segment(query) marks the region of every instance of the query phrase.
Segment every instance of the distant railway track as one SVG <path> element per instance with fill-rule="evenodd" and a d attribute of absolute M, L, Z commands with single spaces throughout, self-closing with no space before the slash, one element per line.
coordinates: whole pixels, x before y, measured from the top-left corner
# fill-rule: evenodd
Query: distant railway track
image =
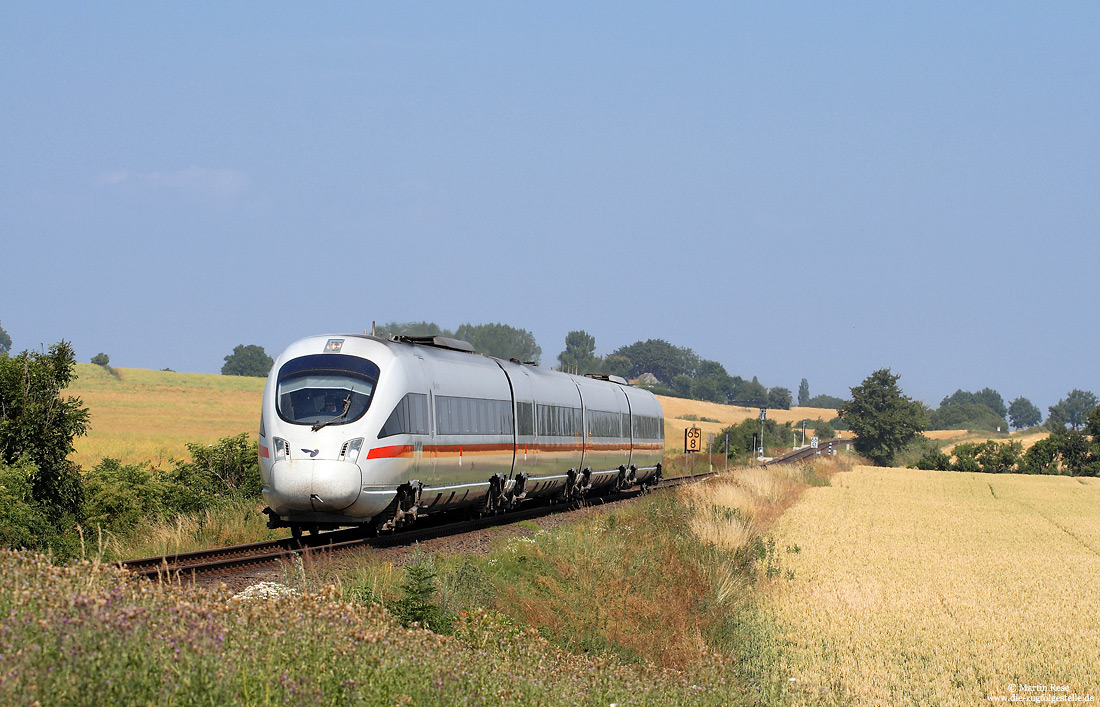
<path fill-rule="evenodd" d="M 816 448 L 809 446 L 794 450 L 779 457 L 774 458 L 764 463 L 764 466 L 787 464 L 803 461 L 814 458 L 819 455 L 830 455 L 835 448 L 837 451 L 842 444 L 851 444 L 854 440 L 850 438 L 827 440 L 821 443 Z"/>
<path fill-rule="evenodd" d="M 363 549 L 402 546 L 438 537 L 454 536 L 494 526 L 506 525 L 575 509 L 570 503 L 538 505 L 476 519 L 417 526 L 401 531 L 369 537 L 357 528 L 339 530 L 304 536 L 300 539 L 291 538 L 122 561 L 120 565 L 135 575 L 167 581 L 191 580 L 252 567 L 274 566 L 299 556 L 323 556 Z M 637 498 L 640 494 L 636 488 L 620 492 L 611 492 L 589 498 L 585 504 L 589 506 Z M 716 471 L 663 479 L 652 491 L 700 481 L 714 476 Z"/>

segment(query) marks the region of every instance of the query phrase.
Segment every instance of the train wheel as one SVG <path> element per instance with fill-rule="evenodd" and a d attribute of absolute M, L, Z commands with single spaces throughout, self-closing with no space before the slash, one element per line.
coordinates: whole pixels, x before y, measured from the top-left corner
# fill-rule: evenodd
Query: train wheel
<path fill-rule="evenodd" d="M 303 530 L 301 526 L 296 524 L 291 524 L 290 528 L 292 536 L 295 540 L 301 540 L 303 534 Z"/>

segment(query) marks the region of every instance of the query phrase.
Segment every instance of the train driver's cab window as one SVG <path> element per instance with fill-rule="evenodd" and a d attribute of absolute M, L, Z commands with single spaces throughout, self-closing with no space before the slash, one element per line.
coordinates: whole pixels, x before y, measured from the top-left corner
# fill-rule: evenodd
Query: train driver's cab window
<path fill-rule="evenodd" d="M 319 354 L 292 359 L 279 370 L 276 393 L 276 406 L 279 417 L 290 423 L 317 425 L 325 424 L 336 425 L 350 423 L 362 417 L 370 405 L 380 369 L 371 361 L 353 356 L 337 354 Z"/>

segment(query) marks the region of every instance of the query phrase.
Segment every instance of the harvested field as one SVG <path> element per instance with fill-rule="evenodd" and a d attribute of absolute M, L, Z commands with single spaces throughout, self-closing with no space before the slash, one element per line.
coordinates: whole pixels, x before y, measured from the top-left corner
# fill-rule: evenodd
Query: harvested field
<path fill-rule="evenodd" d="M 781 627 L 775 642 L 782 657 L 782 669 L 809 702 L 821 690 L 835 703 L 863 705 L 906 704 L 969 705 L 1021 694 L 1023 686 L 1042 686 L 1047 693 L 1100 697 L 1100 552 L 1100 479 L 963 473 L 860 467 L 833 477 L 831 486 L 811 489 L 776 525 L 776 545 L 801 549 L 784 557 L 784 567 L 794 578 L 778 582 L 765 605 Z"/>

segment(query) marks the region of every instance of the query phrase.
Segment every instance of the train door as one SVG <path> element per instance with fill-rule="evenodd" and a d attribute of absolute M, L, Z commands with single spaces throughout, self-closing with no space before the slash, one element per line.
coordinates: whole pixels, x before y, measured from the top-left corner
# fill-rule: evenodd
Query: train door
<path fill-rule="evenodd" d="M 417 355 L 416 359 L 419 363 L 415 366 L 422 377 L 422 385 L 413 386 L 417 389 L 427 390 L 428 435 L 418 435 L 414 439 L 412 478 L 420 480 L 423 485 L 431 486 L 436 483 L 438 475 L 436 468 L 435 439 L 436 433 L 433 381 L 432 373 L 430 367 L 423 357 Z"/>
<path fill-rule="evenodd" d="M 535 434 L 535 406 L 532 383 L 529 374 L 521 365 L 503 367 L 510 380 L 513 396 L 515 428 L 515 451 L 512 476 L 516 476 L 522 473 L 530 473 L 537 466 L 539 450 Z"/>

